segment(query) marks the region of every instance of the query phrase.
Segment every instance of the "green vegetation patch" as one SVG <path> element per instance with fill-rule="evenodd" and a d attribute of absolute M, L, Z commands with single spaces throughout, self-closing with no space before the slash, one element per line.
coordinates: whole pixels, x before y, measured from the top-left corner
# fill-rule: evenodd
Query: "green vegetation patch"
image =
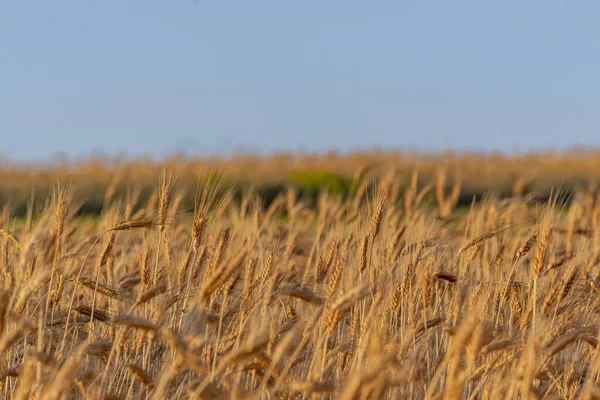
<path fill-rule="evenodd" d="M 349 193 L 351 185 L 351 180 L 329 172 L 305 170 L 290 171 L 289 177 L 291 182 L 299 187 L 302 191 L 311 192 L 318 192 L 326 189 L 330 194 L 339 195 L 345 195 Z"/>

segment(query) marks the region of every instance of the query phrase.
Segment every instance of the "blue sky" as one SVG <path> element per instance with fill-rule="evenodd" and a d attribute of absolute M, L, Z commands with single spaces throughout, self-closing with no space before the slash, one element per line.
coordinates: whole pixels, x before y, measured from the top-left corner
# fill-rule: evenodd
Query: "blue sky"
<path fill-rule="evenodd" d="M 436 151 L 444 149 L 470 150 L 561 149 L 574 145 L 600 146 L 600 2 L 596 0 L 408 1 L 229 1 L 101 0 L 45 1 L 0 1 L 0 152 L 14 160 L 46 160 L 61 152 L 75 158 L 94 152 L 161 155 L 178 151 L 201 154 L 239 150 L 268 152 L 280 150 L 341 151 L 375 147 Z"/>

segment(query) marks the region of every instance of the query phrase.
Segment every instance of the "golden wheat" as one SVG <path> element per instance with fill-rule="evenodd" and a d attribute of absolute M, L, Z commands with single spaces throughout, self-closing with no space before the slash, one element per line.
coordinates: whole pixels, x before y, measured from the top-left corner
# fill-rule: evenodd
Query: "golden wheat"
<path fill-rule="evenodd" d="M 386 398 L 589 398 L 600 391 L 595 375 L 600 371 L 598 328 L 600 324 L 600 285 L 597 268 L 600 252 L 600 198 L 595 188 L 581 188 L 578 201 L 558 203 L 556 195 L 540 208 L 528 191 L 527 176 L 507 183 L 508 193 L 514 187 L 515 197 L 501 198 L 492 193 L 460 210 L 461 189 L 473 183 L 467 164 L 396 167 L 390 163 L 369 181 L 363 170 L 350 174 L 352 191 L 342 196 L 324 188 L 312 199 L 297 186 L 282 188 L 265 207 L 260 194 L 250 189 L 219 191 L 224 178 L 210 174 L 198 190 L 193 210 L 170 169 L 165 169 L 158 186 L 144 199 L 139 188 L 129 188 L 127 197 L 120 197 L 120 188 L 129 183 L 127 173 L 107 179 L 101 214 L 92 225 L 77 216 L 77 192 L 70 186 L 57 186 L 52 201 L 29 211 L 23 225 L 11 220 L 9 211 L 0 218 L 0 398 L 28 399 L 89 398 Z M 191 173 L 183 166 L 178 169 L 183 177 Z"/>

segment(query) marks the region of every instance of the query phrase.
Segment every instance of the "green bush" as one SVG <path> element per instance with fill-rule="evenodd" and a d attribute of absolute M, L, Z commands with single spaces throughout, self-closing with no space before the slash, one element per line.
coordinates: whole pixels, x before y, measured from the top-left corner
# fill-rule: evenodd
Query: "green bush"
<path fill-rule="evenodd" d="M 350 180 L 332 173 L 317 171 L 302 170 L 300 171 L 292 171 L 290 174 L 290 179 L 291 183 L 297 185 L 302 191 L 315 193 L 326 189 L 330 194 L 339 195 L 346 195 L 349 191 L 351 186 L 351 182 Z"/>

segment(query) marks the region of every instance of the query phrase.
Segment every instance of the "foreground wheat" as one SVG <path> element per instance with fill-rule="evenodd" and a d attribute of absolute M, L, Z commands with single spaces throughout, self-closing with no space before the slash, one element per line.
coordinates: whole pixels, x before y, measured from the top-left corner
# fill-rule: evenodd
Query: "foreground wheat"
<path fill-rule="evenodd" d="M 0 226 L 0 397 L 17 399 L 106 398 L 404 398 L 467 399 L 600 397 L 598 332 L 600 305 L 600 233 L 600 204 L 590 192 L 562 214 L 555 197 L 542 208 L 531 205 L 520 195 L 501 201 L 491 197 L 473 206 L 462 219 L 454 215 L 461 184 L 455 182 L 447 199 L 446 172 L 441 172 L 435 185 L 420 186 L 415 172 L 408 190 L 399 191 L 400 178 L 390 173 L 374 187 L 359 172 L 355 176 L 356 197 L 342 199 L 322 193 L 313 208 L 293 190 L 281 194 L 265 211 L 251 193 L 243 193 L 240 200 L 216 186 L 201 189 L 191 222 L 182 211 L 174 180 L 165 175 L 159 190 L 146 204 L 136 204 L 136 196 L 123 203 L 108 192 L 99 228 L 86 228 L 76 219 L 71 188 L 58 188 L 46 209 L 15 230 Z M 428 208 L 424 200 L 434 186 L 439 208 Z"/>

